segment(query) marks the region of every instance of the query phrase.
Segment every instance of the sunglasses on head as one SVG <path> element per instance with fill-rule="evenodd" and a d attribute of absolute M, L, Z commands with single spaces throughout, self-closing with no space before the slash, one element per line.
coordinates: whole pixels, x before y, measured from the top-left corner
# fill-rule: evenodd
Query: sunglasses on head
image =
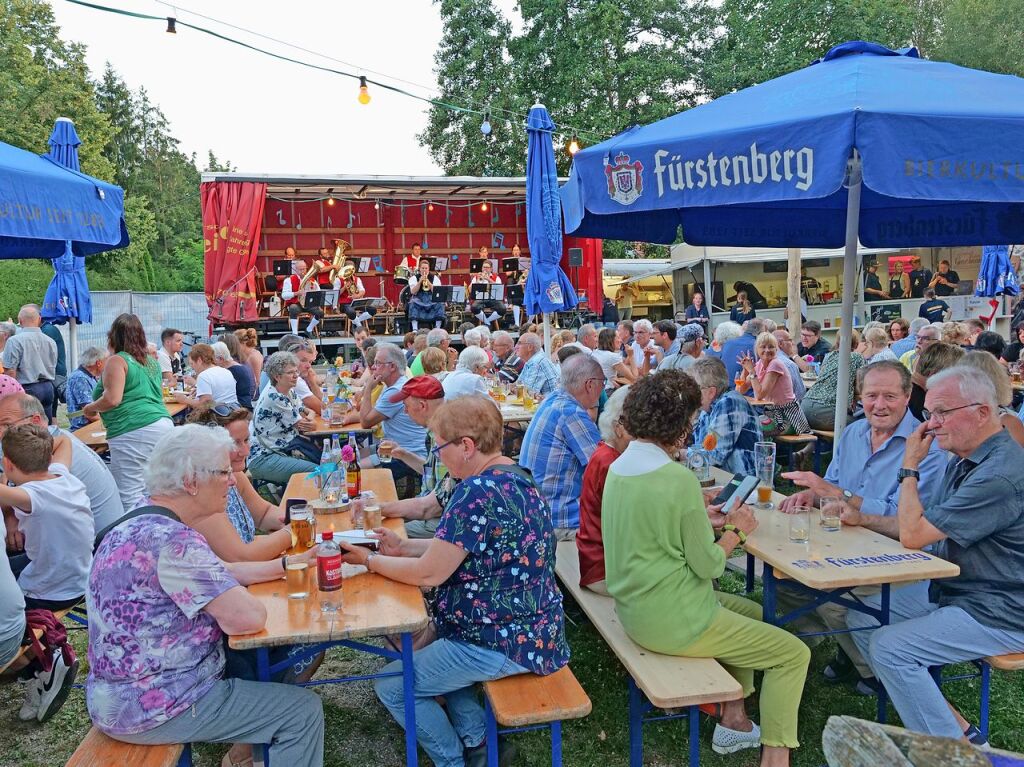
<path fill-rule="evenodd" d="M 224 404 L 218 403 L 211 408 L 211 411 L 219 417 L 225 418 L 231 415 L 234 411 L 234 409 Z"/>

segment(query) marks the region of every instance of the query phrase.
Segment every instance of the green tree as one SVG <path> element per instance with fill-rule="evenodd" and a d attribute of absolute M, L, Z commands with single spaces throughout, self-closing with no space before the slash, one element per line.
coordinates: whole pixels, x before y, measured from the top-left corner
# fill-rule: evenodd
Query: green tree
<path fill-rule="evenodd" d="M 126 196 L 125 219 L 132 240 L 128 247 L 96 255 L 87 259 L 87 276 L 92 290 L 130 290 L 150 291 L 159 289 L 150 252 L 153 244 L 159 236 L 155 218 L 143 196 Z"/>
<path fill-rule="evenodd" d="M 1024 60 L 1020 53 L 1024 48 L 1024 0 L 946 0 L 934 58 L 950 61 L 965 66 L 999 73 L 1024 76 Z"/>
<path fill-rule="evenodd" d="M 928 14 L 934 4 L 924 0 L 905 2 L 892 0 L 724 0 L 717 12 L 719 30 L 706 53 L 698 81 L 703 95 L 713 98 L 774 78 L 806 66 L 837 44 L 849 40 L 868 40 L 896 48 L 906 46 L 915 40 L 915 35 L 929 35 Z"/>

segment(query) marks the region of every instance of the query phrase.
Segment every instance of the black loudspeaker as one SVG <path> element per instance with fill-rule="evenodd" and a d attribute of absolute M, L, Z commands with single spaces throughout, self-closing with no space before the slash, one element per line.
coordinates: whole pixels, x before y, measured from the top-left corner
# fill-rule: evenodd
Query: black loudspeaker
<path fill-rule="evenodd" d="M 583 252 L 582 248 L 568 248 L 568 263 L 570 267 L 582 267 L 583 263 Z"/>

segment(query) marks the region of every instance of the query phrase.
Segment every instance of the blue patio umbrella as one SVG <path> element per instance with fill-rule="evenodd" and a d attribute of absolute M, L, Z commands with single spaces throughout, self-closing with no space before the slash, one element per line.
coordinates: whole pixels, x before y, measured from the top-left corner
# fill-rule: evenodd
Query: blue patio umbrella
<path fill-rule="evenodd" d="M 840 348 L 848 348 L 852 324 L 858 238 L 868 247 L 951 246 L 1024 242 L 1024 80 L 920 59 L 915 49 L 895 51 L 873 43 L 856 41 L 840 44 L 810 66 L 643 127 L 636 127 L 576 154 L 568 183 L 561 189 L 566 231 L 574 235 L 673 243 L 680 228 L 685 242 L 708 245 L 846 248 Z M 845 426 L 849 357 L 840 355 L 836 431 Z"/>
<path fill-rule="evenodd" d="M 52 260 L 55 274 L 45 294 L 41 309 L 42 318 L 56 324 L 69 323 L 70 361 L 73 366 L 77 363 L 77 323 L 92 321 L 92 305 L 85 269 L 85 257 L 74 255 L 71 242 L 67 240 L 64 254 Z M 72 171 L 78 172 L 80 168 L 78 153 L 78 147 L 81 143 L 71 119 L 61 117 L 57 119 L 49 140 L 49 151 L 46 157 Z"/>
<path fill-rule="evenodd" d="M 549 331 L 547 312 L 572 309 L 578 302 L 575 290 L 559 265 L 562 254 L 561 208 L 553 146 L 551 134 L 556 127 L 545 107 L 536 103 L 530 110 L 527 122 L 528 141 L 526 181 L 526 213 L 527 235 L 531 256 L 530 269 L 524 291 L 524 303 L 527 314 L 545 313 L 545 345 L 547 348 Z"/>
<path fill-rule="evenodd" d="M 982 257 L 978 276 L 975 287 L 975 295 L 981 297 L 993 297 L 999 295 L 1017 296 L 1020 288 L 1017 275 L 1010 262 L 1009 255 L 1009 246 L 1005 245 L 984 246 L 982 250 Z"/>

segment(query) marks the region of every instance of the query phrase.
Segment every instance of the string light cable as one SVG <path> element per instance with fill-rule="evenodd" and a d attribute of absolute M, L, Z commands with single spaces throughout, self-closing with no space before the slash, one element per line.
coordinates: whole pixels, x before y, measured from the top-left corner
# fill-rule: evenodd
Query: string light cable
<path fill-rule="evenodd" d="M 158 16 L 102 5 L 84 0 L 65 0 L 69 3 L 99 11 L 150 21 L 157 21 L 168 24 L 168 30 L 177 25 L 279 60 L 316 70 L 345 77 L 359 82 L 361 86 L 365 83 L 438 107 L 457 113 L 478 115 L 486 120 L 491 112 L 507 114 L 525 122 L 525 116 L 521 113 L 486 105 L 465 106 L 434 97 L 420 95 L 400 87 L 356 73 L 303 60 L 265 49 L 205 27 L 194 24 L 172 16 Z M 322 54 L 209 17 L 160 0 L 155 0 L 161 4 L 225 26 L 348 66 L 355 66 Z M 587 136 L 597 142 L 611 136 L 589 130 L 559 123 L 555 133 L 570 132 L 577 136 Z M 421 85 L 377 72 L 378 75 L 416 87 L 425 88 Z M 365 72 L 373 71 L 356 67 Z"/>

